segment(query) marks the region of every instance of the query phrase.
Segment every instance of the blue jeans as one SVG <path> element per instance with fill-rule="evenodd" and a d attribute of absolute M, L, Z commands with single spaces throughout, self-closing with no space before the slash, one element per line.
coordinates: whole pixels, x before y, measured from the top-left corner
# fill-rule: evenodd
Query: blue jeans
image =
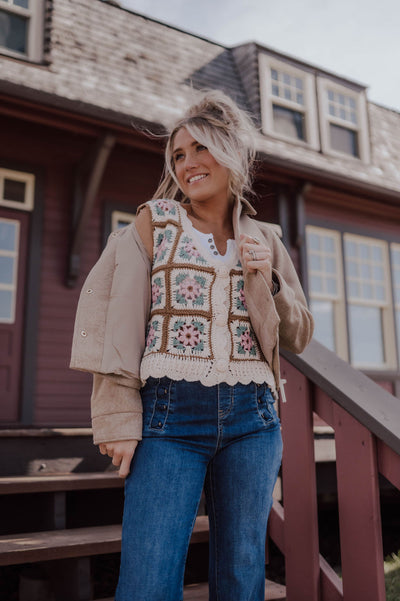
<path fill-rule="evenodd" d="M 203 486 L 205 490 L 210 526 L 210 554 L 209 577 L 210 601 L 263 601 L 265 582 L 265 545 L 267 521 L 272 501 L 272 494 L 281 461 L 282 447 L 280 424 L 273 405 L 274 400 L 268 386 L 255 384 L 230 386 L 226 384 L 206 387 L 197 382 L 175 381 L 165 377 L 158 379 L 150 378 L 142 390 L 144 417 L 143 439 L 138 446 L 132 462 L 130 476 L 126 479 L 120 575 L 115 601 L 181 601 L 183 597 L 183 582 L 186 556 Z"/>

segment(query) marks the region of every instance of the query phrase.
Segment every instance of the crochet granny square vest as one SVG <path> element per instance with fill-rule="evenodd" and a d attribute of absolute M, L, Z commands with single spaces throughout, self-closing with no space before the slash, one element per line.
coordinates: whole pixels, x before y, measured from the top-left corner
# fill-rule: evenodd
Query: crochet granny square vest
<path fill-rule="evenodd" d="M 272 371 L 263 356 L 249 319 L 244 292 L 244 277 L 236 245 L 230 262 L 224 263 L 204 248 L 183 207 L 176 201 L 163 199 L 146 202 L 151 211 L 153 232 L 153 258 L 151 282 L 151 294 L 152 298 L 150 318 L 147 326 L 146 345 L 141 364 L 141 379 L 167 376 L 176 380 L 198 381 L 207 387 L 223 382 L 233 385 L 237 383 L 267 383 L 274 392 L 275 384 Z"/>

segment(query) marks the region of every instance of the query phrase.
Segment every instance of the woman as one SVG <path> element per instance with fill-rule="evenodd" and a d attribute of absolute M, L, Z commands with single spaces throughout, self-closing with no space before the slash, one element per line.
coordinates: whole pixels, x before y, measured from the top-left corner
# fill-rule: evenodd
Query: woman
<path fill-rule="evenodd" d="M 265 536 L 272 495 L 281 460 L 282 444 L 279 421 L 273 405 L 279 388 L 279 345 L 300 353 L 312 337 L 313 321 L 289 255 L 270 226 L 250 218 L 256 213 L 242 195 L 249 190 L 249 174 L 254 155 L 252 143 L 254 132 L 250 119 L 225 95 L 217 91 L 204 93 L 172 130 L 167 142 L 165 174 L 153 200 L 139 207 L 135 224 L 111 235 L 107 248 L 89 275 L 81 294 L 77 317 L 71 366 L 94 373 L 92 408 L 94 439 L 102 454 L 108 454 L 126 480 L 120 577 L 116 601 L 177 601 L 182 598 L 185 559 L 201 493 L 205 489 L 210 525 L 209 587 L 211 601 L 260 601 L 264 599 Z"/>

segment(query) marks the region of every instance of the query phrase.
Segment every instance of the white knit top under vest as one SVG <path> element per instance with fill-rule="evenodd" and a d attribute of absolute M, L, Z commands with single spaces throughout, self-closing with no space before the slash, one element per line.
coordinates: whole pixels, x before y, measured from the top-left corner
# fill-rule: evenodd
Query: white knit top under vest
<path fill-rule="evenodd" d="M 170 200 L 153 200 L 146 203 L 151 210 L 153 229 L 153 258 L 151 282 L 151 311 L 147 329 L 146 344 L 141 364 L 141 379 L 167 376 L 176 380 L 198 381 L 207 387 L 223 382 L 233 385 L 237 383 L 267 383 L 274 392 L 275 384 L 272 371 L 263 356 L 249 319 L 244 292 L 244 278 L 238 250 L 234 240 L 230 242 L 229 254 L 223 260 L 212 243 L 206 248 L 199 232 L 194 229 L 185 210 L 178 202 Z"/>

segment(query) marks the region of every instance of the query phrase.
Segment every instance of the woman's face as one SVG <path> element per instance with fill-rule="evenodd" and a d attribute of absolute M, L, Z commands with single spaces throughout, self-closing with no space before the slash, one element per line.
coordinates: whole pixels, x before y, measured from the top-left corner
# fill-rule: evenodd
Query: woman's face
<path fill-rule="evenodd" d="M 175 135 L 172 146 L 172 156 L 175 173 L 182 191 L 191 201 L 198 202 L 209 200 L 213 200 L 217 202 L 227 202 L 229 193 L 229 169 L 219 164 L 205 146 L 196 141 L 187 130 L 183 126 Z"/>

